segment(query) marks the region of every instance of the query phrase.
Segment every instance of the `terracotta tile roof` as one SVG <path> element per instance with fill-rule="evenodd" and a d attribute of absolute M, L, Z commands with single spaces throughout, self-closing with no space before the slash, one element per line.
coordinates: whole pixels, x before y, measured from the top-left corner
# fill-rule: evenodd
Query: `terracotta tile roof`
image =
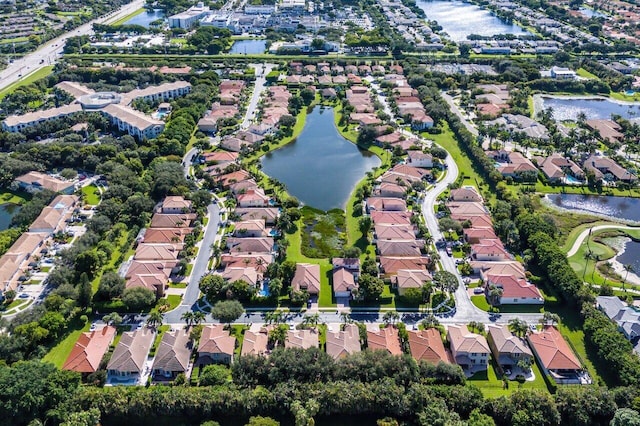
<path fill-rule="evenodd" d="M 232 282 L 240 280 L 245 282 L 255 287 L 260 278 L 255 268 L 249 267 L 226 267 L 221 276 L 227 281 Z"/>
<path fill-rule="evenodd" d="M 305 288 L 309 294 L 320 294 L 320 266 L 316 264 L 297 263 L 296 270 L 291 285 L 297 292 Z"/>
<path fill-rule="evenodd" d="M 66 181 L 47 174 L 36 171 L 32 171 L 16 178 L 15 180 L 24 184 L 33 185 L 56 192 L 61 192 L 74 185 L 72 181 Z"/>
<path fill-rule="evenodd" d="M 199 342 L 198 351 L 199 355 L 201 356 L 209 354 L 224 354 L 233 356 L 236 342 L 236 338 L 230 335 L 228 331 L 224 330 L 224 325 L 208 325 L 203 328 L 201 337 Z"/>
<path fill-rule="evenodd" d="M 423 269 L 413 270 L 403 269 L 398 270 L 395 278 L 396 284 L 399 289 L 420 288 L 428 281 L 432 280 L 431 274 L 427 271 Z"/>
<path fill-rule="evenodd" d="M 424 240 L 377 240 L 377 249 L 380 255 L 385 256 L 405 256 L 409 257 L 421 255 L 421 250 L 424 246 Z"/>
<path fill-rule="evenodd" d="M 327 331 L 326 336 L 326 353 L 335 359 L 338 359 L 354 353 L 360 352 L 361 348 L 359 330 L 357 325 L 353 324 L 346 324 L 343 331 Z"/>
<path fill-rule="evenodd" d="M 380 256 L 380 262 L 381 268 L 384 272 L 384 274 L 389 275 L 397 274 L 398 271 L 403 269 L 410 270 L 415 270 L 426 269 L 426 265 L 428 265 L 429 261 L 427 257 L 404 257 L 384 256 Z"/>
<path fill-rule="evenodd" d="M 101 361 L 104 355 L 113 341 L 116 334 L 116 329 L 111 326 L 106 326 L 101 329 L 90 332 L 81 333 L 66 361 L 62 369 L 74 371 L 82 373 L 92 373 L 98 370 Z"/>
<path fill-rule="evenodd" d="M 408 337 L 411 355 L 417 360 L 424 360 L 434 364 L 441 362 L 452 364 L 453 363 L 453 359 L 450 353 L 445 349 L 440 332 L 436 329 L 433 328 L 420 331 L 408 331 L 409 339 Z"/>
<path fill-rule="evenodd" d="M 482 198 L 474 188 L 470 187 L 462 187 L 464 188 L 452 189 L 450 193 L 450 199 L 454 201 L 465 201 L 478 202 L 482 202 Z"/>
<path fill-rule="evenodd" d="M 378 241 L 383 240 L 415 240 L 415 232 L 413 226 L 404 224 L 397 225 L 391 224 L 376 224 L 374 227 L 375 236 Z"/>
<path fill-rule="evenodd" d="M 501 325 L 490 324 L 487 328 L 488 335 L 490 335 L 496 349 L 499 354 L 506 354 L 510 355 L 515 354 L 532 356 L 532 352 L 527 345 L 524 340 L 512 334 L 507 325 Z"/>
<path fill-rule="evenodd" d="M 451 346 L 455 354 L 464 353 L 491 353 L 486 339 L 481 335 L 469 332 L 469 331 L 466 325 L 450 325 L 448 328 L 448 333 Z"/>
<path fill-rule="evenodd" d="M 266 330 L 262 330 L 258 332 L 254 332 L 247 330 L 244 335 L 241 353 L 241 356 L 252 355 L 266 355 L 268 352 L 268 334 Z"/>
<path fill-rule="evenodd" d="M 145 362 L 155 336 L 155 332 L 151 329 L 145 328 L 132 332 L 124 332 L 112 355 L 106 370 L 113 370 L 123 372 L 128 372 L 139 373 L 143 370 Z"/>
<path fill-rule="evenodd" d="M 333 288 L 334 292 L 342 292 L 351 291 L 357 287 L 354 277 L 352 272 L 344 268 L 339 268 L 333 270 L 332 276 Z"/>
<path fill-rule="evenodd" d="M 411 212 L 385 212 L 373 211 L 370 215 L 374 224 L 410 224 Z"/>
<path fill-rule="evenodd" d="M 367 330 L 367 344 L 369 350 L 383 350 L 388 352 L 393 355 L 401 355 L 402 351 L 400 343 L 398 330 L 395 327 L 389 326 L 378 331 L 373 331 Z"/>
<path fill-rule="evenodd" d="M 168 372 L 186 372 L 188 369 L 190 358 L 192 351 L 192 344 L 189 337 L 189 331 L 182 328 L 177 330 L 165 332 L 157 349 L 152 368 L 154 370 L 160 370 Z"/>
<path fill-rule="evenodd" d="M 527 338 L 538 358 L 547 370 L 581 370 L 582 367 L 580 362 L 558 330 L 552 326 L 546 326 L 542 332 L 537 332 L 529 334 Z"/>
<path fill-rule="evenodd" d="M 287 336 L 285 340 L 285 348 L 294 348 L 307 349 L 313 347 L 319 347 L 319 341 L 318 332 L 312 329 L 304 329 L 302 330 L 290 330 L 287 332 Z"/>

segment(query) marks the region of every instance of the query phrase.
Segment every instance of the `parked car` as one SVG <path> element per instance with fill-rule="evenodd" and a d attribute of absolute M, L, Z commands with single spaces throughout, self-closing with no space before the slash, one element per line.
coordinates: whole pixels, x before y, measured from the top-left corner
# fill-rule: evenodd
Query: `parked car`
<path fill-rule="evenodd" d="M 452 255 L 452 251 L 451 247 L 447 247 L 446 250 L 447 255 L 450 257 L 452 257 L 453 253 Z"/>
<path fill-rule="evenodd" d="M 476 294 L 481 294 L 483 293 L 483 289 L 481 287 L 477 287 L 473 289 L 473 293 Z"/>

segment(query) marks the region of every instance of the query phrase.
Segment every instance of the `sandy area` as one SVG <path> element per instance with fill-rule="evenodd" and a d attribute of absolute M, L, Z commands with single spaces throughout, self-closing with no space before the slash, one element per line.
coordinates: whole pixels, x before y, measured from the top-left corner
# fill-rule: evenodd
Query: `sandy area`
<path fill-rule="evenodd" d="M 608 261 L 612 266 L 615 272 L 624 278 L 627 273 L 624 268 L 624 266 L 618 259 L 625 251 L 626 243 L 632 240 L 627 237 L 608 238 L 606 243 L 616 250 L 617 254 L 612 258 Z M 626 281 L 633 284 L 640 285 L 640 276 L 633 272 L 629 272 Z"/>

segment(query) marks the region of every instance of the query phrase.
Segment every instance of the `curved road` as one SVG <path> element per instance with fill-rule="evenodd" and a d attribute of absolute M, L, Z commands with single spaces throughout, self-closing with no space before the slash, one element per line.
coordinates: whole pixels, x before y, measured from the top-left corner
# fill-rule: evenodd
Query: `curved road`
<path fill-rule="evenodd" d="M 637 230 L 640 228 L 636 227 L 621 225 L 599 225 L 586 229 L 580 233 L 570 249 L 567 253 L 567 258 L 571 257 L 577 253 L 580 247 L 584 242 L 584 241 L 592 232 L 607 229 Z"/>

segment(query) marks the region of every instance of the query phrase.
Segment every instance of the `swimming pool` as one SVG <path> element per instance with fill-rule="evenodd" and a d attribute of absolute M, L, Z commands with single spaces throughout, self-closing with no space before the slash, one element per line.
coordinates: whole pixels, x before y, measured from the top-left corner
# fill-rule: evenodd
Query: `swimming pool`
<path fill-rule="evenodd" d="M 262 282 L 260 290 L 258 291 L 258 295 L 261 297 L 269 297 L 270 295 L 270 293 L 267 280 L 266 280 Z"/>
<path fill-rule="evenodd" d="M 581 184 L 582 182 L 582 181 L 577 179 L 574 177 L 570 175 L 566 175 L 566 176 L 565 180 L 567 184 Z"/>

